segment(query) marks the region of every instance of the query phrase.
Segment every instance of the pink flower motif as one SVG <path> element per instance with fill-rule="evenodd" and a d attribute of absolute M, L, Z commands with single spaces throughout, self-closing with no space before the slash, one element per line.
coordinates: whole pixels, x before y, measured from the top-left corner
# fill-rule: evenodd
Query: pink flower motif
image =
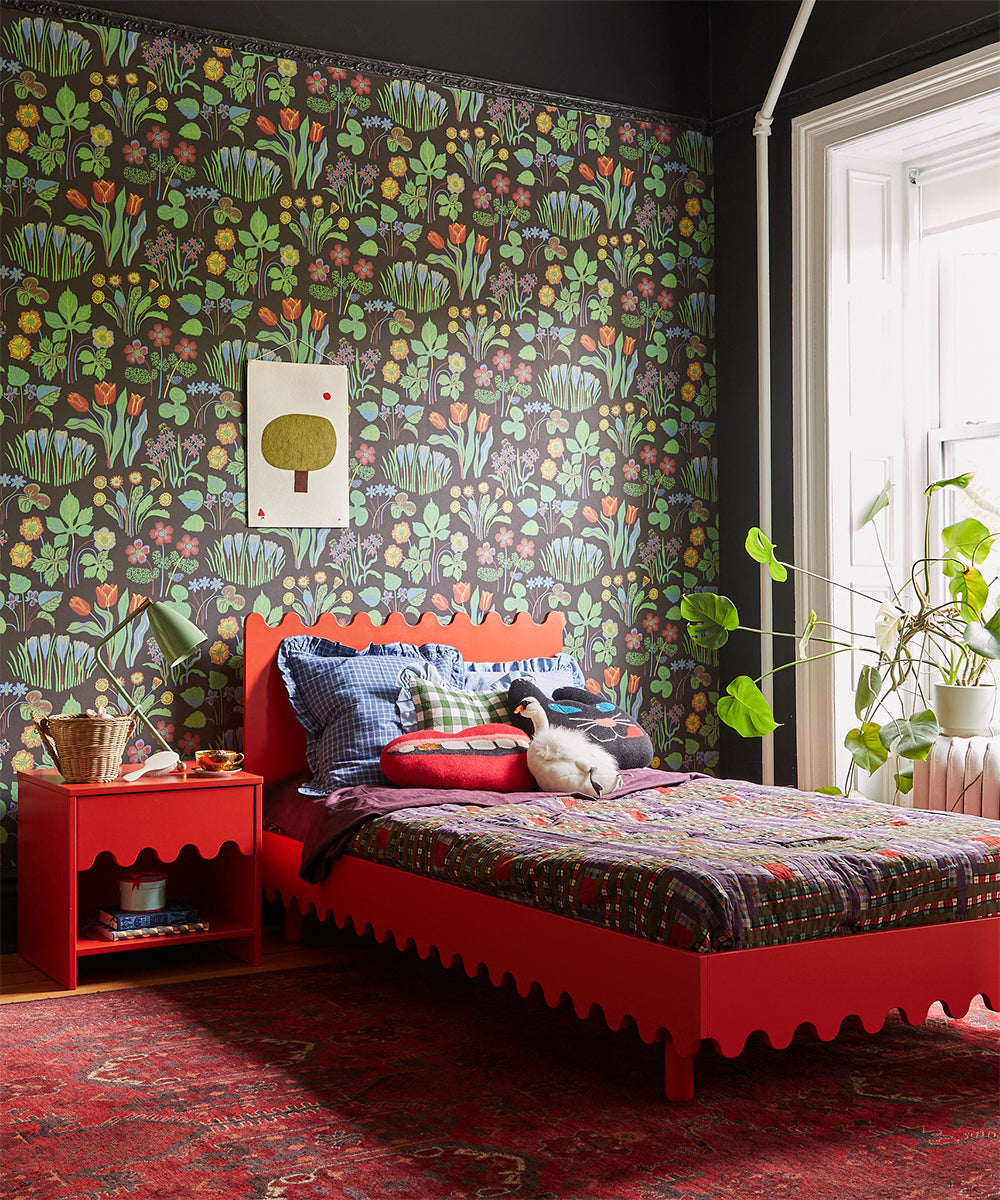
<path fill-rule="evenodd" d="M 519 208 L 524 208 L 530 205 L 531 199 L 530 191 L 520 186 L 516 191 L 513 197 L 515 205 Z"/>
<path fill-rule="evenodd" d="M 648 297 L 652 296 L 655 289 L 655 284 L 653 280 L 648 277 L 641 277 L 637 282 L 637 286 L 640 293 L 643 297 Z"/>
<path fill-rule="evenodd" d="M 512 361 L 509 353 L 499 350 L 494 356 L 492 361 L 499 371 L 505 371 L 509 369 Z"/>
<path fill-rule="evenodd" d="M 376 455 L 373 447 L 365 443 L 361 443 L 355 453 L 355 457 L 362 465 L 370 465 L 374 463 Z"/>
<path fill-rule="evenodd" d="M 158 521 L 149 534 L 151 541 L 155 542 L 158 546 L 162 546 L 170 542 L 173 536 L 173 531 L 172 526 L 165 526 L 162 521 Z"/>
<path fill-rule="evenodd" d="M 473 192 L 473 199 L 474 207 L 481 210 L 490 208 L 491 199 L 489 193 L 485 187 L 481 186 Z"/>
<path fill-rule="evenodd" d="M 638 478 L 640 473 L 640 466 L 634 459 L 630 459 L 625 465 L 623 469 L 623 473 L 626 480 L 634 480 Z"/>
<path fill-rule="evenodd" d="M 333 262 L 335 266 L 342 267 L 347 266 L 350 261 L 350 252 L 347 246 L 342 245 L 338 245 L 331 251 L 329 256 Z"/>
<path fill-rule="evenodd" d="M 499 174 L 493 177 L 492 186 L 495 192 L 499 195 L 507 194 L 510 188 L 510 178 Z"/>
<path fill-rule="evenodd" d="M 146 562 L 149 552 L 149 546 L 143 543 L 138 537 L 133 543 L 129 544 L 126 548 L 126 553 L 130 562 L 134 564 L 141 564 Z"/>
<path fill-rule="evenodd" d="M 532 368 L 527 364 L 522 362 L 515 368 L 514 373 L 516 379 L 521 383 L 526 383 L 530 381 L 532 377 Z"/>
<path fill-rule="evenodd" d="M 474 370 L 474 377 L 476 384 L 480 387 L 484 387 L 488 386 L 492 378 L 493 372 L 483 364 Z"/>
<path fill-rule="evenodd" d="M 498 545 L 504 548 L 508 548 L 513 545 L 514 537 L 514 530 L 503 526 L 495 536 L 495 540 Z"/>
<path fill-rule="evenodd" d="M 178 543 L 177 548 L 181 555 L 187 558 L 197 555 L 199 551 L 199 543 L 198 539 L 187 534 L 184 534 Z"/>
<path fill-rule="evenodd" d="M 533 557 L 535 548 L 534 542 L 526 538 L 522 538 L 517 545 L 516 550 L 519 555 L 524 558 Z"/>
<path fill-rule="evenodd" d="M 493 562 L 495 557 L 495 548 L 488 544 L 481 544 L 476 551 L 478 560 L 483 565 L 487 565 Z"/>

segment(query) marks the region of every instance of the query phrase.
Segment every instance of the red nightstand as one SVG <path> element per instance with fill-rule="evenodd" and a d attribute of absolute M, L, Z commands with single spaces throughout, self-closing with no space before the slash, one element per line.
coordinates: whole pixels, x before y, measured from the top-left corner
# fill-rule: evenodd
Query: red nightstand
<path fill-rule="evenodd" d="M 219 941 L 234 956 L 258 966 L 261 961 L 261 845 L 262 777 L 240 771 L 216 777 L 188 775 L 145 776 L 133 783 L 66 783 L 55 770 L 18 772 L 18 954 L 70 990 L 77 986 L 77 961 L 81 957 L 197 941 Z M 205 932 L 114 942 L 83 936 L 82 931 L 102 907 L 119 904 L 118 876 L 131 866 L 143 871 L 162 870 L 167 876 L 167 899 L 194 903 L 211 928 Z"/>

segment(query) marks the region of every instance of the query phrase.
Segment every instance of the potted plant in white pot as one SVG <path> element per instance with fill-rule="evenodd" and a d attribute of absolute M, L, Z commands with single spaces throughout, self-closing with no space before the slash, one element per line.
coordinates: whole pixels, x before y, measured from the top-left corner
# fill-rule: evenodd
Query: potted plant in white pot
<path fill-rule="evenodd" d="M 995 704 L 997 662 L 1000 658 L 1000 607 L 989 591 L 996 580 L 987 580 L 980 569 L 998 535 L 974 518 L 966 518 L 943 529 L 941 553 L 930 554 L 930 512 L 933 495 L 945 487 L 967 488 L 971 473 L 929 484 L 924 493 L 926 500 L 923 556 L 911 565 L 909 577 L 898 585 L 890 578 L 891 601 L 880 602 L 874 597 L 865 597 L 880 606 L 871 632 L 842 631 L 810 614 L 806 628 L 799 632 L 763 631 L 741 625 L 735 604 L 727 597 L 711 592 L 688 593 L 680 602 L 692 641 L 710 650 L 718 650 L 736 630 L 798 639 L 796 659 L 769 672 L 852 651 L 867 659 L 859 673 L 853 698 L 857 723 L 844 740 L 852 759 L 843 788 L 832 785 L 819 790 L 842 794 L 856 791 L 861 774 L 872 774 L 891 763 L 898 793 L 910 792 L 914 762 L 925 759 L 940 732 L 969 737 L 962 731 L 982 728 L 963 719 L 941 718 L 940 707 L 954 691 L 970 693 L 990 712 Z M 743 675 L 730 682 L 717 705 L 719 719 L 746 737 L 765 736 L 778 726 L 757 681 Z M 802 570 L 777 558 L 774 546 L 759 528 L 750 529 L 744 546 L 752 559 L 766 566 L 775 582 L 785 582 L 790 571 Z M 891 483 L 877 497 L 862 522 L 870 524 L 887 505 Z M 927 682 L 938 683 L 932 703 Z"/>

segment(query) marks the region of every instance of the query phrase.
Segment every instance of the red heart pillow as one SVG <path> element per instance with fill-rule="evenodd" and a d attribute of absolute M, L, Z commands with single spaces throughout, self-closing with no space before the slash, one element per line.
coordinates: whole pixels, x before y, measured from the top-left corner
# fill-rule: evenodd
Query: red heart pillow
<path fill-rule="evenodd" d="M 487 724 L 455 732 L 415 731 L 389 741 L 381 753 L 380 766 L 387 778 L 398 786 L 514 792 L 535 790 L 535 782 L 527 767 L 526 753 L 531 737 L 513 726 L 501 724 Z"/>

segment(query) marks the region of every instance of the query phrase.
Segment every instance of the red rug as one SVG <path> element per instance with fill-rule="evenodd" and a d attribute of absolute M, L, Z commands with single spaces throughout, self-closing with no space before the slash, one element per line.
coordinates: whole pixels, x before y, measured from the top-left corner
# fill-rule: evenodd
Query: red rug
<path fill-rule="evenodd" d="M 893 1016 L 878 1035 L 847 1027 L 832 1044 L 801 1034 L 785 1052 L 754 1042 L 737 1061 L 705 1051 L 697 1059 L 695 1101 L 677 1106 L 662 1099 L 662 1051 L 563 1010 L 396 952 L 374 946 L 347 964 L 7 1005 L 0 1010 L 4 1036 L 5 1143 L 2 1193 L 6 1200 L 515 1200 L 993 1200 L 998 1194 L 997 1050 L 1000 1021 L 979 1003 L 965 1020 L 948 1020 L 940 1012 L 921 1028 L 909 1028 Z"/>

